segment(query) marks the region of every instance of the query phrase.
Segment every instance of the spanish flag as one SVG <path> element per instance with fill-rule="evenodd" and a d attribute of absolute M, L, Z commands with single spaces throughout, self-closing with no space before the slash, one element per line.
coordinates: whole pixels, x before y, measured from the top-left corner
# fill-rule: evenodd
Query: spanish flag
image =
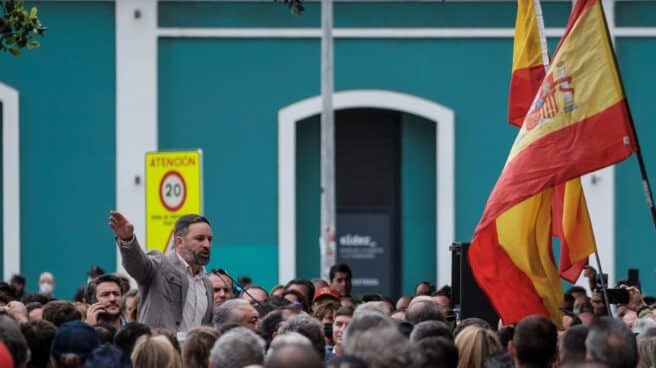
<path fill-rule="evenodd" d="M 545 67 L 542 52 L 542 44 L 534 0 L 518 0 L 517 18 L 516 19 L 511 80 L 509 95 L 508 119 L 511 124 L 520 127 L 536 93 L 545 76 Z"/>
<path fill-rule="evenodd" d="M 549 317 L 559 325 L 561 321 L 559 308 L 563 293 L 557 282 L 559 275 L 553 264 L 551 252 L 551 207 L 556 186 L 587 173 L 626 159 L 637 149 L 628 109 L 615 62 L 600 0 L 578 0 L 570 16 L 565 33 L 558 46 L 554 58 L 523 122 L 502 172 L 488 200 L 482 217 L 475 231 L 468 255 L 473 275 L 505 323 L 514 323 L 531 314 L 540 314 Z"/>
<path fill-rule="evenodd" d="M 509 121 L 520 128 L 545 75 L 545 69 L 549 63 L 547 53 L 546 39 L 540 31 L 544 29 L 540 19 L 541 11 L 539 0 L 518 0 L 517 19 L 516 19 L 512 73 L 509 97 Z M 580 178 L 576 178 L 556 187 L 552 200 L 552 234 L 560 239 L 560 277 L 571 283 L 575 283 L 587 262 L 587 257 L 596 250 L 594 235 Z M 557 109 L 554 96 L 546 100 L 548 115 L 553 115 Z"/>

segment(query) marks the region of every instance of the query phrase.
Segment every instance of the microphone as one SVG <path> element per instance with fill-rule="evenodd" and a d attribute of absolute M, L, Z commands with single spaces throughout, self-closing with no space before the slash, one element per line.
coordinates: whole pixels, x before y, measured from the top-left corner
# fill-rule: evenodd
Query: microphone
<path fill-rule="evenodd" d="M 229 275 L 226 271 L 222 269 L 218 269 L 217 272 L 221 275 L 223 275 L 229 278 L 233 284 L 234 284 L 239 288 L 248 296 L 264 311 L 266 310 L 264 305 L 250 294 L 241 284 Z"/>

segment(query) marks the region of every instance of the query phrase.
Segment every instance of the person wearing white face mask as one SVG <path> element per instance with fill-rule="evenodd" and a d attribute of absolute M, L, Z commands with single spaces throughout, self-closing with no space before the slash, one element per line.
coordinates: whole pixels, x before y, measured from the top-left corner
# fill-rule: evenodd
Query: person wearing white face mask
<path fill-rule="evenodd" d="M 49 272 L 43 272 L 39 278 L 39 294 L 44 295 L 48 297 L 52 297 L 54 293 L 55 284 L 55 280 L 53 275 Z"/>

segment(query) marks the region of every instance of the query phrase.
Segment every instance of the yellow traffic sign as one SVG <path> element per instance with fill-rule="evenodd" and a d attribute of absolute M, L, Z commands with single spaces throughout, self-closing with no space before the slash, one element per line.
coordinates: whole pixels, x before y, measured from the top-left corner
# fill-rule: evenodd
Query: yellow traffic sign
<path fill-rule="evenodd" d="M 172 235 L 175 222 L 180 216 L 187 214 L 202 214 L 202 150 L 188 151 L 151 152 L 145 154 L 146 220 L 146 250 L 156 249 L 165 252 L 167 248 L 172 242 Z"/>

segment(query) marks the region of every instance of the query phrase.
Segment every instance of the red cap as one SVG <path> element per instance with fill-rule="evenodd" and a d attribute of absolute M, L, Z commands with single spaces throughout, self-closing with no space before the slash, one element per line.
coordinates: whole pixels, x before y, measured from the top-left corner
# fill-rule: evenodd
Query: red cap
<path fill-rule="evenodd" d="M 313 303 L 316 302 L 319 298 L 324 297 L 329 297 L 337 301 L 340 301 L 340 295 L 338 291 L 329 287 L 323 287 L 316 290 L 316 291 L 313 298 Z"/>

